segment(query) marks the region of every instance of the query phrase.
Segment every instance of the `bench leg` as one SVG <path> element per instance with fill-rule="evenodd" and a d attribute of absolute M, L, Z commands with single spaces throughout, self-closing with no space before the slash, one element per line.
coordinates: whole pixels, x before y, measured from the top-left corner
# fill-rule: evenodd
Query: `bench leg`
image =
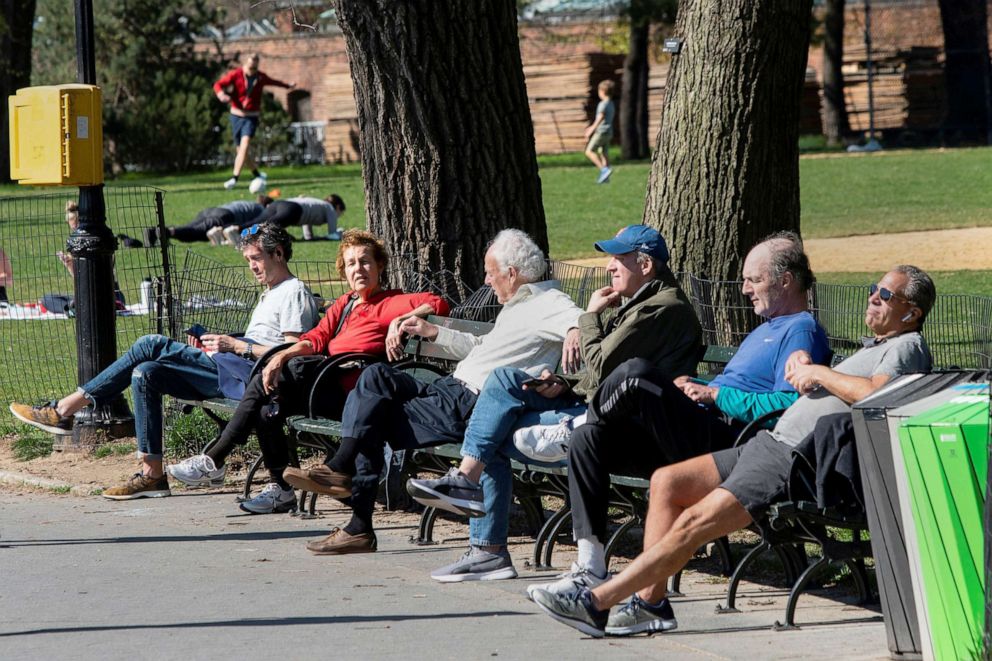
<path fill-rule="evenodd" d="M 680 590 L 680 588 L 682 573 L 681 569 L 672 576 L 669 579 L 666 591 L 669 597 L 681 597 L 685 595 Z"/>
<path fill-rule="evenodd" d="M 426 507 L 421 515 L 418 530 L 418 536 L 409 540 L 414 544 L 422 546 L 431 545 L 435 545 L 439 542 L 433 541 L 433 530 L 438 513 L 437 509 L 433 507 Z"/>
<path fill-rule="evenodd" d="M 730 577 L 733 573 L 734 568 L 733 557 L 728 537 L 724 536 L 714 542 L 714 551 L 719 556 L 721 564 L 721 570 L 724 576 Z"/>
<path fill-rule="evenodd" d="M 858 605 L 864 605 L 872 602 L 875 597 L 869 586 L 870 584 L 866 567 L 863 559 L 859 558 L 854 559 L 847 559 L 844 561 L 850 571 L 858 593 Z"/>
<path fill-rule="evenodd" d="M 830 564 L 830 559 L 826 557 L 822 557 L 806 568 L 792 588 L 789 597 L 786 607 L 785 622 L 784 624 L 778 621 L 773 625 L 773 629 L 777 631 L 800 628 L 794 623 L 795 615 L 795 611 L 799 597 L 805 590 L 807 585 L 814 575 L 819 572 L 822 568 Z"/>
<path fill-rule="evenodd" d="M 551 567 L 543 562 L 544 552 L 544 548 L 550 538 L 552 532 L 557 530 L 561 521 L 566 519 L 570 521 L 571 512 L 570 507 L 568 503 L 550 517 L 549 517 L 539 532 L 535 541 L 534 548 L 533 562 L 535 569 L 551 569 Z"/>
<path fill-rule="evenodd" d="M 554 547 L 563 528 L 567 526 L 571 526 L 571 510 L 569 509 L 566 516 L 563 516 L 551 530 L 546 540 L 543 557 L 544 561 L 540 568 L 552 568 L 552 558 Z"/>
<path fill-rule="evenodd" d="M 243 493 L 239 502 L 243 502 L 249 500 L 251 497 L 251 489 L 255 476 L 262 464 L 263 459 L 260 455 L 252 464 L 246 476 Z"/>
<path fill-rule="evenodd" d="M 771 547 L 767 541 L 763 540 L 750 550 L 738 564 L 733 573 L 728 587 L 726 600 L 725 604 L 718 604 L 715 608 L 715 612 L 719 614 L 732 613 L 736 613 L 740 611 L 735 607 L 737 590 L 747 568 L 761 555 Z"/>
<path fill-rule="evenodd" d="M 634 526 L 641 523 L 640 517 L 635 516 L 631 516 L 628 520 L 623 523 L 614 533 L 610 538 L 605 547 L 605 563 L 608 568 L 616 546 L 620 541 Z"/>

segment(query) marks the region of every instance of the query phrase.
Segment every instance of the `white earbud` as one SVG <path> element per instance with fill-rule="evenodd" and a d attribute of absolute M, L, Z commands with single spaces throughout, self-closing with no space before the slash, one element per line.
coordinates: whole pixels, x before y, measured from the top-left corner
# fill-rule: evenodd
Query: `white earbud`
<path fill-rule="evenodd" d="M 907 313 L 901 319 L 902 322 L 906 322 L 910 321 L 913 317 L 912 311 Z"/>

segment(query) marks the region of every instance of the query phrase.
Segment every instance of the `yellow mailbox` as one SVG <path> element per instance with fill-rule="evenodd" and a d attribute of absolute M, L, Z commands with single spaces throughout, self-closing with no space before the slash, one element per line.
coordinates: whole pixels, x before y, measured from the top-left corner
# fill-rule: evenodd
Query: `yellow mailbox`
<path fill-rule="evenodd" d="M 100 87 L 80 84 L 20 88 L 15 95 L 9 97 L 11 178 L 27 185 L 62 185 L 81 186 L 103 184 L 101 92 Z"/>

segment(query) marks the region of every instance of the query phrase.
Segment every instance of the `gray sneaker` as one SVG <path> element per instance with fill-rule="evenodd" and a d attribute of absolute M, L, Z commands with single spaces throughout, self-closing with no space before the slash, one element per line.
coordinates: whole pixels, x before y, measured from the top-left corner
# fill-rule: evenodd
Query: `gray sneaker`
<path fill-rule="evenodd" d="M 542 584 L 532 584 L 527 587 L 527 594 L 530 599 L 534 599 L 533 593 L 537 590 L 542 590 L 555 594 L 559 594 L 573 591 L 576 586 L 585 587 L 591 589 L 606 581 L 606 576 L 600 577 L 576 563 L 572 563 L 570 571 L 560 575 L 556 581 Z"/>
<path fill-rule="evenodd" d="M 269 483 L 261 492 L 253 498 L 240 504 L 240 509 L 253 514 L 261 514 L 280 513 L 296 511 L 297 507 L 294 489 L 283 490 L 278 483 Z"/>
<path fill-rule="evenodd" d="M 507 550 L 503 549 L 496 553 L 491 553 L 474 546 L 464 553 L 459 560 L 431 572 L 431 578 L 444 583 L 451 582 L 495 580 L 510 579 L 517 577 L 517 573 L 513 567 L 512 560 Z"/>
<path fill-rule="evenodd" d="M 446 475 L 437 479 L 410 479 L 407 483 L 407 491 L 416 501 L 426 506 L 441 509 L 469 517 L 481 517 L 486 514 L 483 499 L 483 490 L 481 486 L 473 483 L 453 466 Z"/>
<path fill-rule="evenodd" d="M 590 589 L 580 586 L 574 586 L 573 590 L 560 593 L 554 593 L 540 589 L 533 590 L 533 600 L 542 610 L 553 618 L 586 634 L 598 638 L 604 637 L 610 610 L 598 610 L 593 607 Z"/>
<path fill-rule="evenodd" d="M 668 599 L 663 599 L 659 605 L 653 607 L 644 601 L 636 594 L 616 611 L 610 614 L 606 629 L 607 635 L 616 636 L 624 636 L 642 633 L 653 633 L 673 630 L 677 628 L 677 621 L 670 603 Z"/>

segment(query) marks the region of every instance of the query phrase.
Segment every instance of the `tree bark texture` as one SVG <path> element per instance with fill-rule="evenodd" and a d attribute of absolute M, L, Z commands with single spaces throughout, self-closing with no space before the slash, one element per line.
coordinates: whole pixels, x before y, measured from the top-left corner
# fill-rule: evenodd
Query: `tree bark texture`
<path fill-rule="evenodd" d="M 650 21 L 646 20 L 637 21 L 632 16 L 629 35 L 629 48 L 624 62 L 622 92 L 620 106 L 620 119 L 622 155 L 625 160 L 645 159 L 649 154 L 647 101 L 648 99 L 648 78 L 649 70 L 648 49 Z"/>
<path fill-rule="evenodd" d="M 674 36 L 683 39 L 681 53 L 674 55 L 647 193 L 644 222 L 660 229 L 670 246 L 672 268 L 719 280 L 739 280 L 744 256 L 756 242 L 774 230 L 799 230 L 799 183 L 798 160 L 799 114 L 809 40 L 811 0 L 686 0 L 680 5 Z"/>
<path fill-rule="evenodd" d="M 346 40 L 358 112 L 359 138 L 365 188 L 368 228 L 383 238 L 393 255 L 412 255 L 421 269 L 451 269 L 473 288 L 484 280 L 483 257 L 487 244 L 498 231 L 511 226 L 526 231 L 547 252 L 548 243 L 532 126 L 517 34 L 516 5 L 512 0 L 449 0 L 445 2 L 382 0 L 337 0 L 338 21 Z"/>
<path fill-rule="evenodd" d="M 36 0 L 0 0 L 0 181 L 10 181 L 9 142 L 10 138 L 7 97 L 15 93 L 17 89 L 29 86 L 31 77 L 31 56 Z"/>
<path fill-rule="evenodd" d="M 844 18 L 845 0 L 827 0 L 824 4 L 824 45 L 822 66 L 823 84 L 823 129 L 827 144 L 831 146 L 839 145 L 849 132 L 849 125 L 844 94 L 844 82 L 842 70 L 843 56 Z"/>
<path fill-rule="evenodd" d="M 989 108 L 989 56 L 986 0 L 940 0 L 939 4 L 944 34 L 947 111 L 944 124 L 944 130 L 954 135 L 954 142 L 979 140 L 983 142 L 987 141 Z"/>

